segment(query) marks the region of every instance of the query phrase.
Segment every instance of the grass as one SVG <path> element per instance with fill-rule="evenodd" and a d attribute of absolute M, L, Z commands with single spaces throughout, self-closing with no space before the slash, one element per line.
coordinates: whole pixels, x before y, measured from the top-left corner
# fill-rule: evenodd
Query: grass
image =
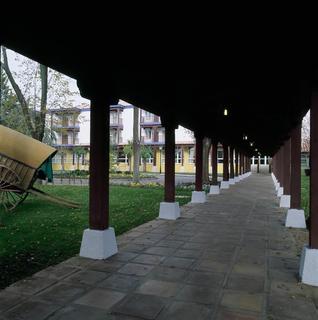
<path fill-rule="evenodd" d="M 301 206 L 305 211 L 306 219 L 309 215 L 309 179 L 310 177 L 305 175 L 305 174 L 302 170 L 301 183 Z"/>
<path fill-rule="evenodd" d="M 0 288 L 3 288 L 16 281 L 32 274 L 48 266 L 56 264 L 78 253 L 80 246 L 83 230 L 88 227 L 88 187 L 72 186 L 42 186 L 43 191 L 77 201 L 82 205 L 81 209 L 71 209 L 46 202 L 38 198 L 30 196 L 13 213 L 0 212 Z M 159 204 L 163 199 L 163 187 L 142 187 L 110 186 L 110 225 L 115 228 L 116 236 L 134 227 L 158 217 Z M 191 190 L 176 188 L 177 201 L 182 205 L 190 201 Z"/>

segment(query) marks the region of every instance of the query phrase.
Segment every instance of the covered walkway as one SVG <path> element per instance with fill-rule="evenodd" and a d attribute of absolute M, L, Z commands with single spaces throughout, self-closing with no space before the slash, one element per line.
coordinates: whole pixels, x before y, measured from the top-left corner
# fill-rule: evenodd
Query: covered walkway
<path fill-rule="evenodd" d="M 183 319 L 243 319 L 247 320 L 258 319 L 318 319 L 318 288 L 306 286 L 298 282 L 299 256 L 304 243 L 308 242 L 307 231 L 284 228 L 286 209 L 280 209 L 272 180 L 269 175 L 255 174 L 222 192 L 219 196 L 209 196 L 207 202 L 202 204 L 190 204 L 181 208 L 181 218 L 175 221 L 155 220 L 138 227 L 118 238 L 119 253 L 106 260 L 96 260 L 74 257 L 57 266 L 42 271 L 31 278 L 18 282 L 0 293 L 0 319 L 79 319 Z"/>

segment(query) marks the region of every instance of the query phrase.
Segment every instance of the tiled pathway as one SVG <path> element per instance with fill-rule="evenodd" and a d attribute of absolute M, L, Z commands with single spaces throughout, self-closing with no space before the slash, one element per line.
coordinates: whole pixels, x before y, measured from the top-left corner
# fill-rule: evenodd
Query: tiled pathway
<path fill-rule="evenodd" d="M 306 231 L 293 231 L 283 227 L 285 211 L 278 208 L 278 203 L 270 176 L 255 174 L 217 196 L 210 196 L 207 203 L 183 206 L 182 218 L 176 221 L 168 221 L 156 220 L 143 225 L 118 238 L 120 251 L 117 255 L 105 261 L 96 261 L 75 257 L 56 266 L 42 271 L 31 278 L 18 282 L 0 293 L 0 319 L 28 319 L 32 320 L 53 319 L 90 319 L 126 319 L 192 320 L 209 319 L 249 320 L 256 319 L 318 319 L 318 289 L 302 285 L 297 282 L 297 274 L 301 244 L 307 236 Z"/>

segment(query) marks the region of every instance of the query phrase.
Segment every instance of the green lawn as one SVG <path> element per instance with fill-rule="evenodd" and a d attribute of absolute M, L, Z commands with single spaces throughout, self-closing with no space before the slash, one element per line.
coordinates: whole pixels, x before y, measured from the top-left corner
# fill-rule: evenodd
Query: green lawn
<path fill-rule="evenodd" d="M 309 177 L 304 174 L 304 172 L 302 172 L 301 181 L 301 195 L 302 203 L 301 205 L 302 207 L 305 211 L 306 218 L 308 217 L 309 213 Z"/>
<path fill-rule="evenodd" d="M 30 196 L 12 213 L 4 213 L 2 208 L 0 214 L 0 289 L 16 281 L 49 266 L 60 262 L 78 253 L 83 230 L 88 227 L 88 187 L 62 186 L 43 186 L 42 189 L 49 193 L 68 198 L 80 202 L 82 206 L 81 209 L 70 209 L 43 201 L 38 198 Z M 110 186 L 110 225 L 115 228 L 116 236 L 132 228 L 157 217 L 159 212 L 159 204 L 163 199 L 163 187 L 140 187 Z M 181 205 L 190 201 L 191 190 L 177 188 L 177 200 Z"/>

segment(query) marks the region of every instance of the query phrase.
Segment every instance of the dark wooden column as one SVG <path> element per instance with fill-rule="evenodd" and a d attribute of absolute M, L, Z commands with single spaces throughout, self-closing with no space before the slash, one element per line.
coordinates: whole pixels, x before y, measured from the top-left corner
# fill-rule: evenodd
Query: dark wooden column
<path fill-rule="evenodd" d="M 296 209 L 301 209 L 301 125 L 299 125 L 292 131 L 291 138 L 291 183 L 290 181 L 291 189 L 291 208 Z"/>
<path fill-rule="evenodd" d="M 228 145 L 224 143 L 222 144 L 223 148 L 223 181 L 228 181 L 229 179 L 229 162 Z"/>
<path fill-rule="evenodd" d="M 239 161 L 239 153 L 237 149 L 235 149 L 235 176 L 237 177 L 239 174 L 239 167 L 238 169 Z"/>
<path fill-rule="evenodd" d="M 109 105 L 105 101 L 93 100 L 91 101 L 90 124 L 90 156 L 89 203 L 89 223 L 90 229 L 99 230 L 103 230 L 109 228 Z"/>
<path fill-rule="evenodd" d="M 218 171 L 217 156 L 218 142 L 213 141 L 212 144 L 212 179 L 212 185 L 218 185 L 218 179 L 217 181 L 218 175 Z"/>
<path fill-rule="evenodd" d="M 165 202 L 175 202 L 175 126 L 170 123 L 165 123 L 165 194 L 164 196 Z"/>
<path fill-rule="evenodd" d="M 242 175 L 242 160 L 243 162 L 242 157 L 243 157 L 242 152 L 239 152 L 239 175 Z"/>
<path fill-rule="evenodd" d="M 283 145 L 280 149 L 279 154 L 279 177 L 280 187 L 283 187 L 284 185 L 284 147 Z"/>
<path fill-rule="evenodd" d="M 289 138 L 285 143 L 284 146 L 284 163 L 283 167 L 284 173 L 283 172 L 284 178 L 284 186 L 283 184 L 284 190 L 284 194 L 286 195 L 290 195 L 290 177 L 291 173 L 290 168 L 290 159 L 291 143 Z"/>
<path fill-rule="evenodd" d="M 200 135 L 196 135 L 195 138 L 196 138 L 195 153 L 195 164 L 196 168 L 195 177 L 195 191 L 202 191 L 202 185 L 203 165 L 203 137 Z"/>
<path fill-rule="evenodd" d="M 233 179 L 234 179 L 234 149 L 231 145 L 230 147 L 230 178 Z"/>
<path fill-rule="evenodd" d="M 310 113 L 310 224 L 309 237 L 310 241 L 309 244 L 312 249 L 318 249 L 318 186 L 318 91 L 314 91 L 312 97 Z"/>

